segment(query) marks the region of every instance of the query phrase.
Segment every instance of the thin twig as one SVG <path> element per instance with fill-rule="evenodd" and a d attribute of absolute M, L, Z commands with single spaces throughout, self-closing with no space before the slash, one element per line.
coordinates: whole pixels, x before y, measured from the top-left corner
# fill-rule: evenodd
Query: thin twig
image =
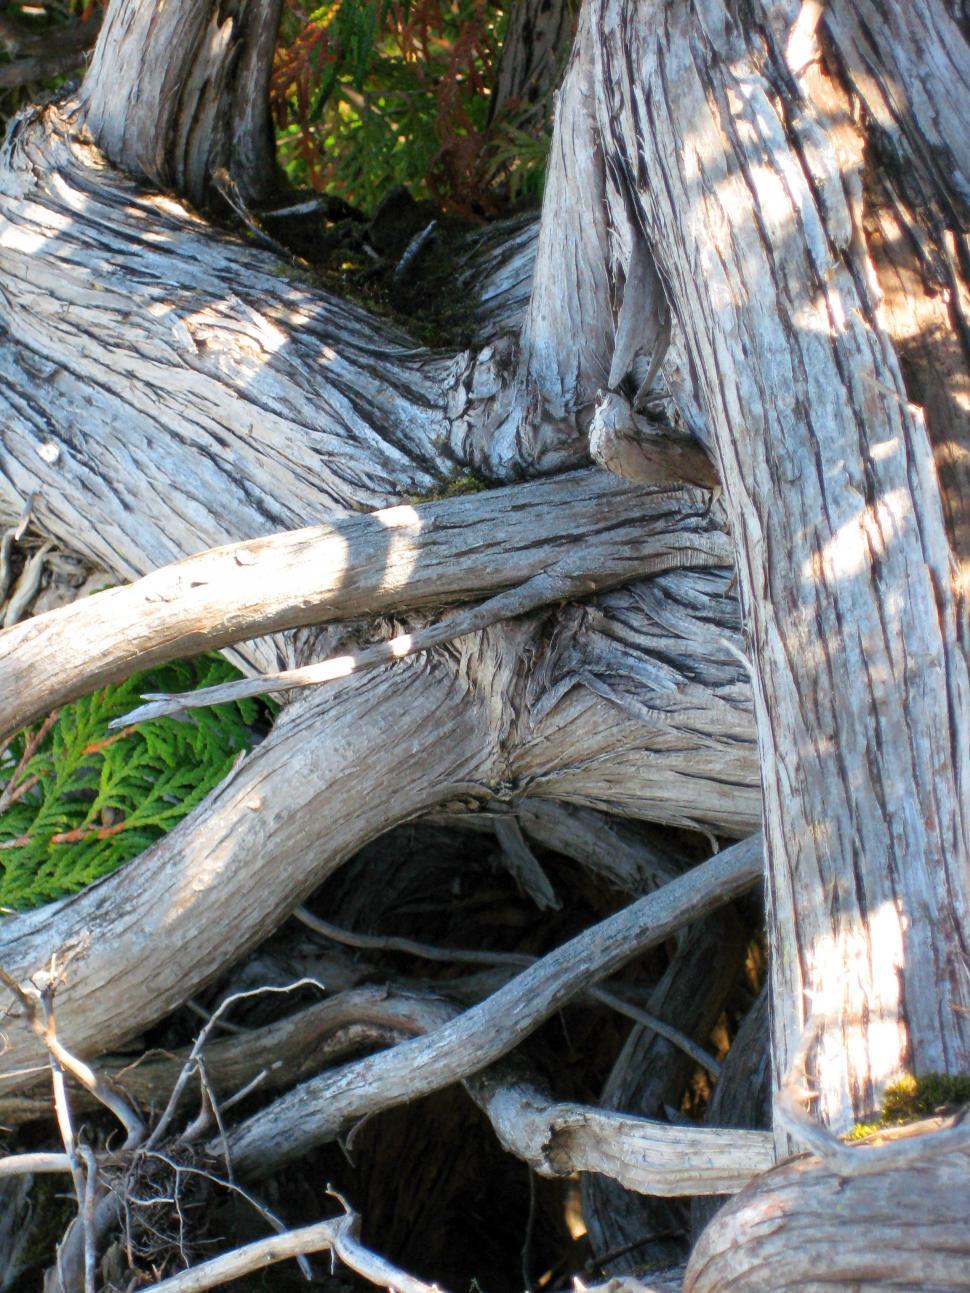
<path fill-rule="evenodd" d="M 73 1172 L 70 1157 L 67 1153 L 53 1152 L 31 1152 L 0 1157 L 0 1179 L 29 1174 L 39 1174 Z"/>
<path fill-rule="evenodd" d="M 87 1089 L 94 1097 L 114 1114 L 126 1129 L 127 1137 L 122 1150 L 129 1150 L 139 1144 L 144 1134 L 144 1124 L 120 1092 L 88 1065 L 73 1055 L 58 1039 L 53 1015 L 52 998 L 48 998 L 49 988 L 44 995 L 46 1018 L 42 1018 L 37 1002 L 8 972 L 0 968 L 0 979 L 24 1006 L 31 1029 L 45 1044 L 53 1060 Z"/>
<path fill-rule="evenodd" d="M 529 1193 L 529 1201 L 525 1233 L 521 1253 L 521 1269 L 524 1293 L 531 1293 L 532 1288 L 530 1271 L 531 1265 L 531 1251 L 535 1219 L 536 1205 L 536 1192 L 535 1175 L 530 1165 L 527 1165 Z"/>
<path fill-rule="evenodd" d="M 212 1031 L 220 1021 L 222 1014 L 239 1001 L 268 993 L 288 993 L 305 986 L 315 987 L 321 991 L 325 991 L 324 985 L 314 978 L 306 977 L 284 986 L 266 985 L 232 994 L 221 1002 L 200 1032 L 186 1060 L 175 1084 L 164 1112 L 146 1142 L 145 1149 L 153 1149 L 162 1141 L 173 1119 L 184 1087 L 195 1070 L 199 1059 Z"/>
<path fill-rule="evenodd" d="M 96 1157 L 90 1147 L 82 1143 L 78 1147 L 79 1156 L 85 1161 L 85 1186 L 81 1208 L 83 1223 L 84 1245 L 84 1271 L 85 1293 L 95 1293 L 95 1270 L 97 1237 L 95 1215 L 97 1195 L 98 1171 Z"/>
<path fill-rule="evenodd" d="M 359 1217 L 352 1212 L 339 1219 L 334 1241 L 333 1250 L 342 1262 L 357 1274 L 372 1283 L 399 1293 L 447 1293 L 437 1284 L 429 1284 L 398 1269 L 380 1255 L 365 1247 L 359 1240 Z"/>
<path fill-rule="evenodd" d="M 81 1228 L 85 1256 L 84 1269 L 84 1293 L 94 1293 L 93 1277 L 89 1277 L 87 1255 L 93 1242 L 89 1228 L 90 1212 L 86 1205 L 87 1191 L 86 1177 L 81 1162 L 75 1137 L 63 1067 L 53 1052 L 49 1047 L 49 1061 L 52 1078 L 53 1099 L 56 1118 L 70 1167 L 78 1207 L 77 1220 Z M 45 993 L 43 1000 L 46 1018 L 45 1023 L 49 1028 L 54 1029 L 50 997 Z M 24 1000 L 32 1021 L 37 1018 L 36 1006 L 25 993 Z"/>
<path fill-rule="evenodd" d="M 269 1069 L 263 1068 L 246 1084 L 221 1104 L 224 1112 L 243 1100 L 262 1084 L 269 1075 Z"/>
<path fill-rule="evenodd" d="M 208 1010 L 193 998 L 189 998 L 183 1003 L 184 1007 L 206 1022 L 212 1018 L 212 1012 Z M 243 1035 L 251 1031 L 244 1027 L 223 1020 L 218 1023 L 222 1030 L 230 1034 Z"/>
<path fill-rule="evenodd" d="M 365 648 L 358 652 L 335 657 L 300 668 L 212 686 L 185 693 L 144 693 L 146 703 L 109 723 L 112 728 L 179 713 L 183 710 L 332 682 L 360 672 L 375 669 L 481 630 L 502 620 L 522 615 L 551 603 L 589 594 L 597 589 L 597 581 L 588 574 L 572 575 L 553 570 L 535 576 L 515 588 L 497 595 L 473 607 L 460 610 L 434 624 Z"/>
<path fill-rule="evenodd" d="M 372 1283 L 402 1293 L 445 1293 L 434 1285 L 430 1285 L 398 1269 L 379 1255 L 364 1247 L 357 1238 L 358 1219 L 354 1213 L 284 1233 L 242 1247 L 164 1280 L 154 1286 L 154 1293 L 198 1293 L 279 1261 L 322 1250 L 331 1250 L 351 1269 Z"/>
<path fill-rule="evenodd" d="M 203 1056 L 199 1055 L 196 1062 L 200 1083 L 207 1102 L 218 1128 L 226 1171 L 228 1178 L 233 1180 L 233 1174 L 226 1130 L 216 1096 L 209 1080 Z"/>
<path fill-rule="evenodd" d="M 302 905 L 294 910 L 293 916 L 313 931 L 338 943 L 364 950 L 390 951 L 433 961 L 449 963 L 457 962 L 499 966 L 529 967 L 540 958 L 522 953 L 442 948 L 401 937 L 370 935 L 342 929 L 316 916 Z M 599 985 L 594 985 L 587 989 L 586 995 L 658 1034 L 682 1050 L 714 1076 L 720 1076 L 720 1065 L 707 1051 L 678 1029 Z"/>
<path fill-rule="evenodd" d="M 6 810 L 23 791 L 19 791 L 15 794 L 18 779 L 22 774 L 30 760 L 34 755 L 45 737 L 59 716 L 60 711 L 55 709 L 43 722 L 35 733 L 29 736 L 26 741 L 24 750 L 0 797 L 0 813 Z"/>
<path fill-rule="evenodd" d="M 166 1163 L 175 1173 L 177 1178 L 180 1173 L 200 1176 L 225 1189 L 234 1193 L 250 1205 L 276 1233 L 281 1235 L 287 1233 L 286 1226 L 278 1216 L 246 1189 L 233 1180 L 221 1177 L 208 1170 L 180 1163 L 161 1151 L 149 1151 L 145 1156 Z M 312 1271 L 306 1258 L 301 1254 L 295 1257 L 302 1272 L 308 1281 L 312 1279 Z"/>

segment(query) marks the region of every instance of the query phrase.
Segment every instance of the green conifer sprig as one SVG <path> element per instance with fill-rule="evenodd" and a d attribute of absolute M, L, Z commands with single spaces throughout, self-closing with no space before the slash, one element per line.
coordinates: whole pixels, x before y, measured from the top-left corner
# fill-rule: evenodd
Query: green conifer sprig
<path fill-rule="evenodd" d="M 225 777 L 238 753 L 253 744 L 253 725 L 265 711 L 260 701 L 247 700 L 191 711 L 184 719 L 162 718 L 109 734 L 108 722 L 135 707 L 142 692 L 188 690 L 234 679 L 240 675 L 223 657 L 211 655 L 164 665 L 97 692 L 63 708 L 38 727 L 17 733 L 0 755 L 0 909 L 25 910 L 73 893 L 137 855 L 187 815 Z"/>

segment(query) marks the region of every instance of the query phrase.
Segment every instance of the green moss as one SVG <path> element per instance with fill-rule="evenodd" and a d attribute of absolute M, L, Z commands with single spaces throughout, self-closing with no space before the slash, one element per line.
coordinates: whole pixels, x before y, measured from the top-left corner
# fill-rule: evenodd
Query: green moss
<path fill-rule="evenodd" d="M 415 504 L 434 501 L 482 492 L 491 488 L 489 483 L 469 472 L 464 472 L 450 478 L 427 495 L 407 495 L 408 503 Z"/>
<path fill-rule="evenodd" d="M 280 261 L 272 267 L 270 272 L 273 276 L 298 285 L 318 287 L 318 276 L 309 264 L 299 264 L 291 262 Z"/>
<path fill-rule="evenodd" d="M 970 1075 L 929 1074 L 919 1077 L 908 1075 L 888 1088 L 884 1093 L 883 1108 L 877 1121 L 858 1124 L 843 1138 L 847 1141 L 859 1140 L 874 1133 L 932 1116 L 941 1110 L 970 1103 Z"/>

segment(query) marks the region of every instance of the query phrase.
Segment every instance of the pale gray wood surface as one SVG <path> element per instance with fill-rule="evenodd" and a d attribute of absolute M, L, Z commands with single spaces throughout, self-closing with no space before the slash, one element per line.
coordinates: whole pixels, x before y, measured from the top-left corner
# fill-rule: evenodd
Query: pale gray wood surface
<path fill-rule="evenodd" d="M 0 632 L 0 730 L 13 731 L 74 697 L 159 662 L 301 625 L 379 617 L 492 595 L 552 570 L 589 580 L 587 592 L 682 566 L 731 567 L 730 542 L 683 490 L 632 488 L 604 473 L 589 470 L 550 480 L 336 520 L 331 524 L 246 541 L 197 555 L 153 572 L 131 585 L 100 593 Z M 578 529 L 585 537 L 580 549 L 572 542 Z"/>
<path fill-rule="evenodd" d="M 911 1065 L 919 1072 L 960 1069 L 970 1045 L 970 974 L 965 955 L 970 919 L 970 707 L 966 623 L 925 416 L 909 399 L 898 360 L 882 327 L 879 292 L 853 203 L 860 176 L 837 111 L 824 116 L 825 89 L 818 59 L 788 68 L 783 39 L 766 50 L 754 27 L 717 0 L 704 6 L 703 22 L 687 4 L 598 0 L 592 7 L 600 66 L 597 121 L 631 180 L 614 217 L 641 221 L 673 308 L 717 459 L 738 552 L 740 588 L 751 639 L 768 830 L 775 1063 L 783 1074 L 805 1022 L 807 993 L 832 1019 L 815 1056 L 821 1116 L 841 1129 L 877 1101 L 881 1087 Z M 893 16 L 898 46 L 869 4 L 843 0 L 833 14 L 834 32 L 875 20 L 864 58 L 852 54 L 854 74 L 892 83 L 899 72 L 921 113 L 939 113 L 926 137 L 965 151 L 966 117 L 952 97 L 970 71 L 970 53 L 937 0 L 922 0 Z M 955 65 L 949 77 L 912 71 L 919 26 L 933 61 Z M 944 164 L 948 184 L 966 172 Z M 914 122 L 896 120 L 906 139 Z"/>
<path fill-rule="evenodd" d="M 848 1179 L 805 1155 L 764 1174 L 728 1203 L 702 1234 L 688 1264 L 683 1293 L 781 1293 L 794 1287 L 817 1293 L 832 1289 L 901 1290 L 910 1293 L 960 1293 L 970 1287 L 970 1192 L 965 1188 L 970 1170 L 970 1153 L 942 1152 L 917 1165 Z"/>

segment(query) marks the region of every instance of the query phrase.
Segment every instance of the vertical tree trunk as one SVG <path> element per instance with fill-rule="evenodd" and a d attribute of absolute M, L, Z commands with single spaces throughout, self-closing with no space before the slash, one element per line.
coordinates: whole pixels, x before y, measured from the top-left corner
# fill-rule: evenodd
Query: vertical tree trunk
<path fill-rule="evenodd" d="M 80 98 L 83 120 L 114 164 L 165 189 L 174 190 L 200 206 L 211 194 L 214 176 L 223 170 L 246 202 L 260 202 L 276 190 L 273 132 L 269 111 L 268 84 L 282 0 L 175 0 L 159 5 L 127 0 L 110 6 Z"/>
<path fill-rule="evenodd" d="M 742 23 L 729 5 L 596 1 L 600 125 L 631 179 L 629 200 L 641 220 L 680 329 L 719 464 L 739 556 L 740 583 L 754 657 L 767 832 L 776 1071 L 783 1077 L 809 1012 L 828 1018 L 814 1058 L 819 1114 L 840 1129 L 877 1104 L 881 1087 L 904 1070 L 956 1072 L 965 1066 L 970 1042 L 968 771 L 970 707 L 963 607 L 953 588 L 953 556 L 924 411 L 912 404 L 883 319 L 866 243 L 856 145 L 817 94 L 820 52 L 808 17 L 817 7 L 756 8 Z M 950 23 L 938 2 L 907 6 L 943 38 Z M 954 27 L 946 54 L 965 73 L 968 50 Z M 853 5 L 837 5 L 832 35 Z"/>

